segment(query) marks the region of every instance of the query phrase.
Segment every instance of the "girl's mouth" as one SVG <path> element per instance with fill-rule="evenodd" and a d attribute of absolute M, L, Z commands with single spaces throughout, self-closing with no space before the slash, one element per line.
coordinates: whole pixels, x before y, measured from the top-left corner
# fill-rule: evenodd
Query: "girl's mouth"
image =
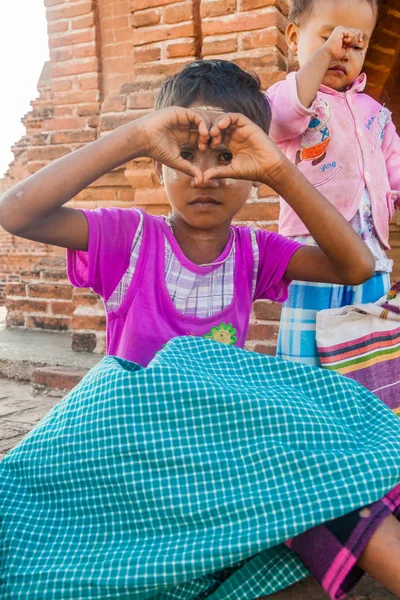
<path fill-rule="evenodd" d="M 205 196 L 199 196 L 189 203 L 190 206 L 216 206 L 221 204 L 221 202 L 220 202 L 215 199 L 211 197 Z"/>
<path fill-rule="evenodd" d="M 331 67 L 327 70 L 335 72 L 337 74 L 341 73 L 345 75 L 347 75 L 347 73 L 346 68 L 342 65 L 335 65 Z"/>

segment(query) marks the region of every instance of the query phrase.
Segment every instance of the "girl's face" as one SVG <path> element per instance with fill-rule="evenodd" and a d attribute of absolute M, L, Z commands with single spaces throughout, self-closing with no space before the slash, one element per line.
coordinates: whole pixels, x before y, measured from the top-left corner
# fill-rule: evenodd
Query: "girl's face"
<path fill-rule="evenodd" d="M 292 23 L 287 28 L 287 37 L 292 49 L 298 56 L 300 67 L 306 64 L 316 50 L 323 46 L 333 31 L 338 26 L 351 27 L 361 30 L 363 34 L 363 41 L 357 47 L 349 49 L 342 60 L 333 61 L 322 83 L 326 86 L 339 91 L 343 91 L 355 81 L 361 72 L 370 40 L 376 24 L 376 15 L 370 3 L 366 0 L 315 0 L 311 12 L 301 16 L 299 26 Z"/>
<path fill-rule="evenodd" d="M 181 219 L 194 228 L 209 230 L 225 224 L 230 225 L 233 218 L 245 204 L 251 193 L 253 182 L 244 180 L 226 179 L 213 179 L 205 183 L 196 183 L 194 178 L 181 172 L 156 163 L 156 170 L 164 186 L 175 217 Z M 232 156 L 228 148 L 223 145 L 217 148 L 208 148 L 203 152 L 195 145 L 181 147 L 182 157 L 192 162 L 204 172 L 209 168 L 229 164 Z M 224 111 L 218 107 L 206 106 L 200 101 L 192 104 L 189 108 L 197 109 L 211 125 Z"/>

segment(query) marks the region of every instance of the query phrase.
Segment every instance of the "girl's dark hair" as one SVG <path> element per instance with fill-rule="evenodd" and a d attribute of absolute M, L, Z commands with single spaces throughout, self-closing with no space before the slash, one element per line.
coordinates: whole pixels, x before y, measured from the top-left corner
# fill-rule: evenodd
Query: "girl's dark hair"
<path fill-rule="evenodd" d="M 292 6 L 288 18 L 288 22 L 296 23 L 297 24 L 300 17 L 304 14 L 311 11 L 315 0 L 292 0 Z M 374 11 L 378 14 L 379 8 L 379 0 L 367 0 L 372 7 Z M 349 2 L 352 0 L 346 0 Z"/>
<path fill-rule="evenodd" d="M 239 112 L 246 116 L 268 133 L 271 120 L 271 110 L 268 100 L 262 91 L 259 78 L 255 75 L 250 74 L 229 61 L 219 60 L 198 60 L 187 65 L 179 72 L 166 80 L 162 86 L 158 95 L 155 106 L 156 110 L 172 106 L 188 107 L 194 102 L 199 100 L 207 105 L 218 106 L 229 112 Z"/>

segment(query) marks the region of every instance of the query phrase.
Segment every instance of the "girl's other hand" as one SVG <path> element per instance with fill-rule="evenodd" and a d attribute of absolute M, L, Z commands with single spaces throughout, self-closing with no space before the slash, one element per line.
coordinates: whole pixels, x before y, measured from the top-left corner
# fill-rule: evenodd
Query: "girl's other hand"
<path fill-rule="evenodd" d="M 198 145 L 200 149 L 206 148 L 210 137 L 209 128 L 201 115 L 193 110 L 174 106 L 154 112 L 136 122 L 140 129 L 136 133 L 141 140 L 142 156 L 146 156 L 167 166 L 180 171 L 193 177 L 198 181 L 202 181 L 203 175 L 200 169 L 181 156 L 181 147 L 187 145 Z"/>
<path fill-rule="evenodd" d="M 355 28 L 348 28 L 341 26 L 339 26 L 334 29 L 332 33 L 324 45 L 331 55 L 333 60 L 342 60 L 350 48 L 354 48 L 360 44 L 362 44 L 363 39 L 363 35 L 361 31 Z"/>
<path fill-rule="evenodd" d="M 204 174 L 204 180 L 228 178 L 247 180 L 268 184 L 272 187 L 286 160 L 279 148 L 267 135 L 262 129 L 245 116 L 239 113 L 227 113 L 216 121 L 210 131 L 211 140 L 211 148 L 217 148 L 221 145 L 229 149 L 232 154 L 232 161 L 228 164 L 209 169 Z"/>

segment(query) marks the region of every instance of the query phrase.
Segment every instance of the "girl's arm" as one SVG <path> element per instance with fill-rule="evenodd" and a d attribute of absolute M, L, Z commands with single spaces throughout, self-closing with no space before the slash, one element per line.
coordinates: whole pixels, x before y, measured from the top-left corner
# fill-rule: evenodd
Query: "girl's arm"
<path fill-rule="evenodd" d="M 350 49 L 363 43 L 363 35 L 361 31 L 357 29 L 339 26 L 335 28 L 324 44 L 316 50 L 309 60 L 299 70 L 296 74 L 296 78 L 298 97 L 303 107 L 310 108 L 316 97 L 317 93 L 328 70 L 332 63 L 338 63 Z M 293 50 L 297 51 L 298 27 L 292 23 L 288 25 L 287 34 L 287 38 Z M 365 48 L 360 48 L 359 52 L 365 52 Z"/>
<path fill-rule="evenodd" d="M 206 181 L 213 178 L 229 178 L 244 179 L 265 183 L 283 197 L 304 223 L 320 248 L 302 247 L 293 255 L 285 275 L 289 279 L 337 283 L 348 285 L 359 285 L 374 275 L 375 261 L 373 255 L 351 226 L 329 201 L 317 191 L 295 166 L 287 159 L 274 142 L 256 125 L 243 115 L 234 113 L 220 117 L 211 129 L 212 146 L 216 147 L 223 142 L 232 153 L 232 162 L 228 165 L 220 166 L 207 170 L 203 176 Z"/>
<path fill-rule="evenodd" d="M 199 140 L 202 136 L 208 140 L 208 129 L 200 115 L 184 108 L 172 107 L 133 121 L 102 138 L 52 163 L 13 187 L 0 198 L 0 225 L 12 234 L 32 240 L 78 250 L 88 250 L 88 227 L 86 218 L 81 211 L 62 206 L 94 181 L 111 170 L 137 157 L 147 156 L 197 177 L 202 176 L 198 169 L 180 157 L 180 146 L 193 137 L 193 131 L 197 129 Z"/>
<path fill-rule="evenodd" d="M 295 252 L 289 263 L 285 276 L 288 279 L 308 281 L 336 283 L 344 285 L 358 285 L 372 277 L 375 271 L 375 259 L 368 248 L 346 220 L 327 199 L 318 192 L 293 164 L 286 159 L 272 176 L 273 183 L 269 183 L 288 203 L 302 220 L 319 247 L 312 247 L 304 246 Z"/>

